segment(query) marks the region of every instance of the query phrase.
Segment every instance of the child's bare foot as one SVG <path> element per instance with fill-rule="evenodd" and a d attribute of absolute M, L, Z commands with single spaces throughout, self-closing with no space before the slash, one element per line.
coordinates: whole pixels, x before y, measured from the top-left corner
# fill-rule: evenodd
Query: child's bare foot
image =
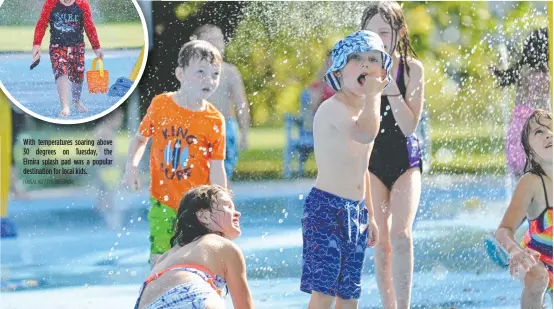
<path fill-rule="evenodd" d="M 89 112 L 88 111 L 88 110 L 83 104 L 79 102 L 75 102 L 74 104 L 78 112 L 83 113 Z"/>
<path fill-rule="evenodd" d="M 58 117 L 63 118 L 64 118 L 70 115 L 70 110 L 68 109 L 62 109 L 59 114 Z"/>

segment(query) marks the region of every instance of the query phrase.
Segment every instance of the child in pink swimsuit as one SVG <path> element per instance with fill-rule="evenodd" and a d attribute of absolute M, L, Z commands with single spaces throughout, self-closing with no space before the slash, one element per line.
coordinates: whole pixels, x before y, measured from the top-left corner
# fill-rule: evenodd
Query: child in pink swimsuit
<path fill-rule="evenodd" d="M 175 234 L 170 240 L 171 249 L 159 258 L 153 266 L 151 274 L 142 285 L 134 309 L 166 309 L 177 308 L 181 309 L 224 308 L 224 298 L 229 292 L 234 308 L 250 309 L 254 308 L 246 276 L 246 265 L 242 250 L 232 241 L 240 236 L 240 213 L 235 208 L 230 191 L 217 185 L 203 185 L 194 188 L 187 192 L 180 202 L 174 225 Z"/>

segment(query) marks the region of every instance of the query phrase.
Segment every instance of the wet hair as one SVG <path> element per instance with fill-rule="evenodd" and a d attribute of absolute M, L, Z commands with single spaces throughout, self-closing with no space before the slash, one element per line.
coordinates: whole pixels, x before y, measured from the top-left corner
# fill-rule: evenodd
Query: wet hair
<path fill-rule="evenodd" d="M 519 61 L 506 70 L 500 70 L 496 68 L 493 68 L 493 72 L 496 77 L 498 82 L 501 87 L 508 86 L 517 83 L 521 76 L 520 72 L 522 67 L 526 65 L 534 69 L 545 73 L 548 72 L 549 60 L 549 53 L 548 32 L 548 28 L 541 28 L 533 31 L 526 39 L 523 44 L 523 53 Z"/>
<path fill-rule="evenodd" d="M 407 33 L 400 40 L 397 45 L 393 46 L 391 56 L 397 49 L 402 60 L 406 65 L 406 70 L 409 77 L 410 69 L 407 63 L 407 57 L 417 58 L 417 55 L 410 42 L 407 30 L 408 29 L 405 20 L 402 8 L 396 1 L 388 1 L 384 0 L 382 1 L 376 1 L 371 3 L 364 11 L 361 19 L 360 28 L 364 29 L 372 18 L 378 14 L 388 23 L 391 28 L 391 31 L 393 35 L 393 41 L 396 41 L 400 29 L 405 28 Z"/>
<path fill-rule="evenodd" d="M 550 126 L 546 123 L 542 123 L 539 121 L 546 119 L 552 120 L 552 115 L 551 113 L 541 109 L 536 109 L 529 117 L 524 124 L 523 129 L 521 135 L 521 143 L 526 157 L 526 161 L 525 165 L 524 172 L 530 172 L 539 175 L 546 175 L 545 171 L 535 159 L 536 154 L 534 150 L 530 147 L 529 137 L 531 133 L 531 122 L 535 122 L 541 126 L 547 128 L 551 130 Z"/>
<path fill-rule="evenodd" d="M 177 245 L 183 246 L 207 234 L 218 234 L 222 236 L 220 233 L 212 231 L 198 220 L 197 213 L 199 211 L 205 210 L 211 213 L 213 212 L 213 204 L 218 202 L 217 196 L 221 193 L 231 195 L 230 191 L 218 185 L 202 185 L 187 192 L 181 200 L 174 225 L 175 232 L 174 236 L 170 239 L 171 248 Z"/>
<path fill-rule="evenodd" d="M 192 59 L 196 59 L 200 61 L 206 61 L 211 64 L 221 64 L 223 60 L 221 55 L 217 48 L 208 42 L 200 40 L 194 40 L 184 44 L 181 48 L 178 55 L 178 66 L 183 68 L 187 67 Z"/>
<path fill-rule="evenodd" d="M 194 30 L 192 35 L 190 39 L 192 40 L 196 40 L 200 38 L 200 36 L 213 30 L 217 30 L 223 33 L 221 28 L 215 25 L 211 24 L 205 24 L 199 27 Z"/>

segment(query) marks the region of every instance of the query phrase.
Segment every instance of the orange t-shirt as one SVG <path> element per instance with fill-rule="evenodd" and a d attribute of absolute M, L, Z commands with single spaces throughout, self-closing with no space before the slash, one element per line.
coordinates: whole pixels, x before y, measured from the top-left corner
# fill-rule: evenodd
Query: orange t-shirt
<path fill-rule="evenodd" d="M 196 112 L 179 106 L 172 98 L 173 93 L 165 93 L 154 97 L 139 127 L 139 134 L 148 137 L 152 137 L 152 144 L 150 160 L 151 180 L 151 195 L 160 202 L 177 210 L 181 199 L 188 190 L 204 184 L 209 184 L 210 166 L 210 160 L 225 160 L 225 121 L 223 115 L 212 105 L 208 103 L 206 110 Z"/>

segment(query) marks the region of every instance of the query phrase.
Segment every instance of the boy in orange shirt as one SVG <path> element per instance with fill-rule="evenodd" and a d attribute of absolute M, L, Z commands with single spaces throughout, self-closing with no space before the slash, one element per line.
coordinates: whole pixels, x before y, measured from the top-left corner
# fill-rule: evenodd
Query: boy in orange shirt
<path fill-rule="evenodd" d="M 153 99 L 141 123 L 137 134 L 130 146 L 124 179 L 127 184 L 137 191 L 140 187 L 137 168 L 149 138 L 152 137 L 152 145 L 150 161 L 151 185 L 151 205 L 148 216 L 150 227 L 150 236 L 151 250 L 150 263 L 152 267 L 161 255 L 171 248 L 170 240 L 174 233 L 174 223 L 181 198 L 191 189 L 204 184 L 215 184 L 227 187 L 224 165 L 225 153 L 225 118 L 211 103 L 205 100 L 215 91 L 219 83 L 222 63 L 222 58 L 218 50 L 206 41 L 194 40 L 183 45 L 178 55 L 178 67 L 174 70 L 181 88 L 175 92 L 160 94 Z"/>

